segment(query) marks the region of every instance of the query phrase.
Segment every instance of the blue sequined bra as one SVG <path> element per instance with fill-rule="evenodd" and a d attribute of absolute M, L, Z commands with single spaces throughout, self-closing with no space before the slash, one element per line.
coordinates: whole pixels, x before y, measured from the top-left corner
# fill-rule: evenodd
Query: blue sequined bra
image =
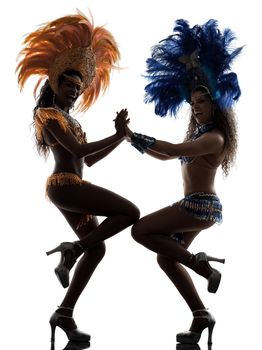
<path fill-rule="evenodd" d="M 195 140 L 201 136 L 205 133 L 215 128 L 215 123 L 213 122 L 209 122 L 207 123 L 202 125 L 198 127 L 196 131 L 194 132 L 189 140 L 190 141 Z M 179 156 L 178 159 L 183 163 L 189 164 L 193 162 L 194 158 L 195 157 L 183 156 Z"/>

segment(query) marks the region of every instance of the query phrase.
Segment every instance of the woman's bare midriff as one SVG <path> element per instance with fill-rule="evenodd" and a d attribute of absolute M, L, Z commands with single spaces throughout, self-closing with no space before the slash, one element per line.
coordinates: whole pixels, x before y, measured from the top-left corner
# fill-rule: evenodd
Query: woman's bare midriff
<path fill-rule="evenodd" d="M 59 145 L 52 148 L 52 150 L 55 160 L 55 164 L 54 168 L 53 173 L 67 172 L 77 174 L 81 179 L 83 175 L 84 158 L 80 159 L 79 159 L 75 157 L 69 152 L 62 147 L 62 146 Z"/>
<path fill-rule="evenodd" d="M 54 146 L 50 148 L 53 154 L 55 162 L 53 173 L 60 173 L 65 172 L 77 174 L 81 179 L 83 175 L 84 159 L 84 158 L 78 159 L 80 158 L 75 157 L 73 154 L 66 150 L 63 146 L 58 143 Z M 44 136 L 46 143 L 50 145 L 54 144 L 56 140 L 50 134 L 47 130 L 44 130 Z"/>
<path fill-rule="evenodd" d="M 198 192 L 202 192 L 216 194 L 214 183 L 217 170 L 217 166 L 211 167 L 210 164 L 205 162 L 205 160 L 201 159 L 203 157 L 196 157 L 198 158 L 189 164 L 182 164 L 182 172 L 184 191 L 184 195 L 187 195 Z"/>

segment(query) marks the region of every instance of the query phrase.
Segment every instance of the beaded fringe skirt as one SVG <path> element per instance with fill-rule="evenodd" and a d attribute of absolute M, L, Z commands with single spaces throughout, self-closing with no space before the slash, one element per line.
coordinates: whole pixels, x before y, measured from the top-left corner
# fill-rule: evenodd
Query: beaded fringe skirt
<path fill-rule="evenodd" d="M 219 199 L 216 195 L 202 192 L 197 192 L 199 193 L 194 193 L 187 196 L 177 203 L 183 208 L 191 215 L 200 220 L 211 221 L 218 223 L 222 223 L 222 205 Z"/>

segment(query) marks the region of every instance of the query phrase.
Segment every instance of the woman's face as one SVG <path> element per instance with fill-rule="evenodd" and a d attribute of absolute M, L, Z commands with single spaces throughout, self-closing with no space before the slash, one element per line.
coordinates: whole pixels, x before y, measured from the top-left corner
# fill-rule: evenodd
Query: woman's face
<path fill-rule="evenodd" d="M 214 105 L 208 93 L 203 91 L 204 90 L 196 90 L 198 91 L 194 91 L 191 95 L 191 107 L 193 115 L 198 124 L 204 124 L 212 120 L 213 119 L 214 111 Z"/>
<path fill-rule="evenodd" d="M 61 105 L 61 107 L 63 107 L 72 108 L 75 102 L 79 95 L 80 91 L 80 87 L 79 83 L 75 82 L 74 81 L 70 79 L 64 78 L 59 86 L 58 95 L 57 93 L 56 100 L 57 104 Z"/>

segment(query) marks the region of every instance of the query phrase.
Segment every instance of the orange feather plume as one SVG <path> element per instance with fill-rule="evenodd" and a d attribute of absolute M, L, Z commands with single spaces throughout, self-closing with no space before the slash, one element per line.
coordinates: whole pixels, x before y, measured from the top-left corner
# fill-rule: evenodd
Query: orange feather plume
<path fill-rule="evenodd" d="M 104 92 L 109 85 L 111 68 L 115 68 L 116 63 L 120 58 L 120 54 L 117 45 L 113 36 L 108 30 L 103 27 L 94 27 L 93 20 L 91 21 L 83 14 L 78 10 L 77 14 L 63 17 L 42 25 L 35 31 L 26 36 L 23 43 L 23 47 L 19 54 L 19 60 L 16 70 L 18 77 L 18 84 L 22 90 L 28 78 L 33 75 L 40 76 L 34 90 L 34 95 L 43 79 L 49 78 L 50 69 L 58 57 L 73 49 L 90 47 L 95 59 L 95 70 L 93 78 L 89 76 L 88 86 L 82 92 L 81 99 L 77 107 L 78 111 L 85 111 L 95 102 L 98 97 L 100 92 Z M 72 62 L 72 70 L 74 67 L 75 62 Z M 87 66 L 84 74 L 89 71 Z"/>

